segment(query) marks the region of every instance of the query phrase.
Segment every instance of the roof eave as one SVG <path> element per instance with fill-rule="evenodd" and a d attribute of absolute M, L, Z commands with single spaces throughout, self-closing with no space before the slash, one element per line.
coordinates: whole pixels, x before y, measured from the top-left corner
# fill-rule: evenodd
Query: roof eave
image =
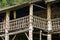
<path fill-rule="evenodd" d="M 15 10 L 19 8 L 22 8 L 29 5 L 29 4 L 34 3 L 39 1 L 43 1 L 41 0 L 35 0 L 37 1 L 32 1 L 28 3 L 24 2 L 26 3 L 15 5 L 8 7 L 0 9 L 0 13 L 5 12 L 7 10 Z"/>

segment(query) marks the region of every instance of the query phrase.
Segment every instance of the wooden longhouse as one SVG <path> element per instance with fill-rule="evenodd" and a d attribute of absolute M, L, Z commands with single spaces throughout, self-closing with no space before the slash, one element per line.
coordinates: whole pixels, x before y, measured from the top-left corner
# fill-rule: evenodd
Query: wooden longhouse
<path fill-rule="evenodd" d="M 17 0 L 16 0 L 10 4 L 9 4 L 10 2 L 5 0 L 5 3 L 3 1 L 4 4 L 3 5 L 5 5 L 5 6 L 5 7 L 1 5 L 2 3 L 0 3 L 0 36 L 1 40 L 16 40 L 15 38 L 16 38 L 18 34 L 24 34 L 25 35 L 24 39 L 26 36 L 26 39 L 25 40 L 56 40 L 52 38 L 53 36 L 51 35 L 59 34 L 60 32 L 60 4 L 59 0 L 27 0 L 27 2 L 21 2 Z M 37 39 L 33 38 L 35 37 L 39 39 Z M 17 39 L 17 40 L 21 40 L 22 39 Z M 45 39 L 44 38 L 43 36 L 45 36 Z M 26 0 L 22 0 L 24 1 Z M 6 5 L 8 5 L 7 7 Z M 11 37 L 12 35 L 12 39 Z M 13 3 L 15 4 L 12 4 Z M 38 35 L 35 35 L 36 34 Z"/>

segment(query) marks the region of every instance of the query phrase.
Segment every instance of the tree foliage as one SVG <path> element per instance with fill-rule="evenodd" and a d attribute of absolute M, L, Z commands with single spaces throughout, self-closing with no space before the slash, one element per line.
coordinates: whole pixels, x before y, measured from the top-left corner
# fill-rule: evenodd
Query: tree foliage
<path fill-rule="evenodd" d="M 8 7 L 11 6 L 21 4 L 25 2 L 29 2 L 29 0 L 0 0 L 0 8 Z"/>

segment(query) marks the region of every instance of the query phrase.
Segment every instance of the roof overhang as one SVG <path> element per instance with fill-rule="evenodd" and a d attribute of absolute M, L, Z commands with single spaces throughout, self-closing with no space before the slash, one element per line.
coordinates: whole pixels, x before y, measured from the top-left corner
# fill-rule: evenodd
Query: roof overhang
<path fill-rule="evenodd" d="M 9 11 L 14 10 L 25 7 L 26 6 L 28 6 L 32 3 L 41 2 L 46 0 L 32 0 L 34 1 L 30 1 L 29 3 L 24 2 L 26 3 L 15 5 L 8 7 L 0 9 L 0 13 L 4 12 L 8 10 L 11 10 Z M 57 1 L 53 1 L 55 2 L 59 2 L 59 0 L 55 0 Z"/>
<path fill-rule="evenodd" d="M 0 13 L 4 13 L 5 11 L 10 10 L 10 11 L 15 10 L 21 8 L 22 8 L 29 5 L 28 3 L 26 3 L 22 4 L 20 6 L 20 4 L 8 7 L 0 9 Z M 27 4 L 27 5 L 26 6 L 26 4 Z"/>
<path fill-rule="evenodd" d="M 28 6 L 32 3 L 34 3 L 42 1 L 43 0 L 35 0 L 37 1 L 34 0 L 32 1 L 31 1 L 28 3 L 26 2 L 22 4 L 15 5 L 3 8 L 0 8 L 0 13 L 4 12 L 8 10 L 15 10 L 19 8 L 24 8 L 22 7 Z"/>

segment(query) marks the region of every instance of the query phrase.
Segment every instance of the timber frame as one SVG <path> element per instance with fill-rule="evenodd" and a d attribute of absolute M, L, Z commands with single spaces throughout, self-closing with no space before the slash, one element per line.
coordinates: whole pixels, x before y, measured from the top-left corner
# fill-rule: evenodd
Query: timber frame
<path fill-rule="evenodd" d="M 38 36 L 40 36 L 39 40 L 42 40 L 42 35 L 47 36 L 47 40 L 52 40 L 52 34 L 59 33 L 60 33 L 60 31 L 55 32 L 56 30 L 60 30 L 59 28 L 60 28 L 59 22 L 60 22 L 59 18 L 57 23 L 58 23 L 57 25 L 55 21 L 53 21 L 54 19 L 52 21 L 51 14 L 52 11 L 51 6 L 51 2 L 47 2 L 47 4 L 46 2 L 47 8 L 45 8 L 41 6 L 34 4 L 35 3 L 37 2 L 35 2 L 33 3 L 32 3 L 26 4 L 28 3 L 22 5 L 27 5 L 25 6 L 29 5 L 29 15 L 27 16 L 16 19 L 16 14 L 17 14 L 15 10 L 18 9 L 20 9 L 18 8 L 22 6 L 18 5 L 18 6 L 6 9 L 0 11 L 1 13 L 5 12 L 6 14 L 6 16 L 4 20 L 0 25 L 1 28 L 0 29 L 1 29 L 0 32 L 0 33 L 4 33 L 2 34 L 0 34 L 0 36 L 2 39 L 3 40 L 9 40 L 9 36 L 11 35 L 15 35 L 12 40 L 14 40 L 16 36 L 16 34 L 21 33 L 23 33 L 23 31 L 28 39 L 29 40 L 33 40 L 33 32 L 34 34 L 33 30 L 36 30 L 33 28 L 36 28 L 40 30 L 38 33 L 41 34 Z M 46 9 L 47 14 L 47 18 L 46 19 L 36 16 L 34 16 L 33 9 L 34 5 L 40 7 L 44 9 Z M 14 19 L 12 20 L 10 20 L 10 11 L 13 10 L 14 10 Z M 43 32 L 43 31 L 47 32 L 45 35 Z M 29 36 L 28 36 L 26 32 L 28 32 Z M 55 23 L 57 26 L 55 28 Z M 15 8 L 17 9 L 14 9 Z"/>

